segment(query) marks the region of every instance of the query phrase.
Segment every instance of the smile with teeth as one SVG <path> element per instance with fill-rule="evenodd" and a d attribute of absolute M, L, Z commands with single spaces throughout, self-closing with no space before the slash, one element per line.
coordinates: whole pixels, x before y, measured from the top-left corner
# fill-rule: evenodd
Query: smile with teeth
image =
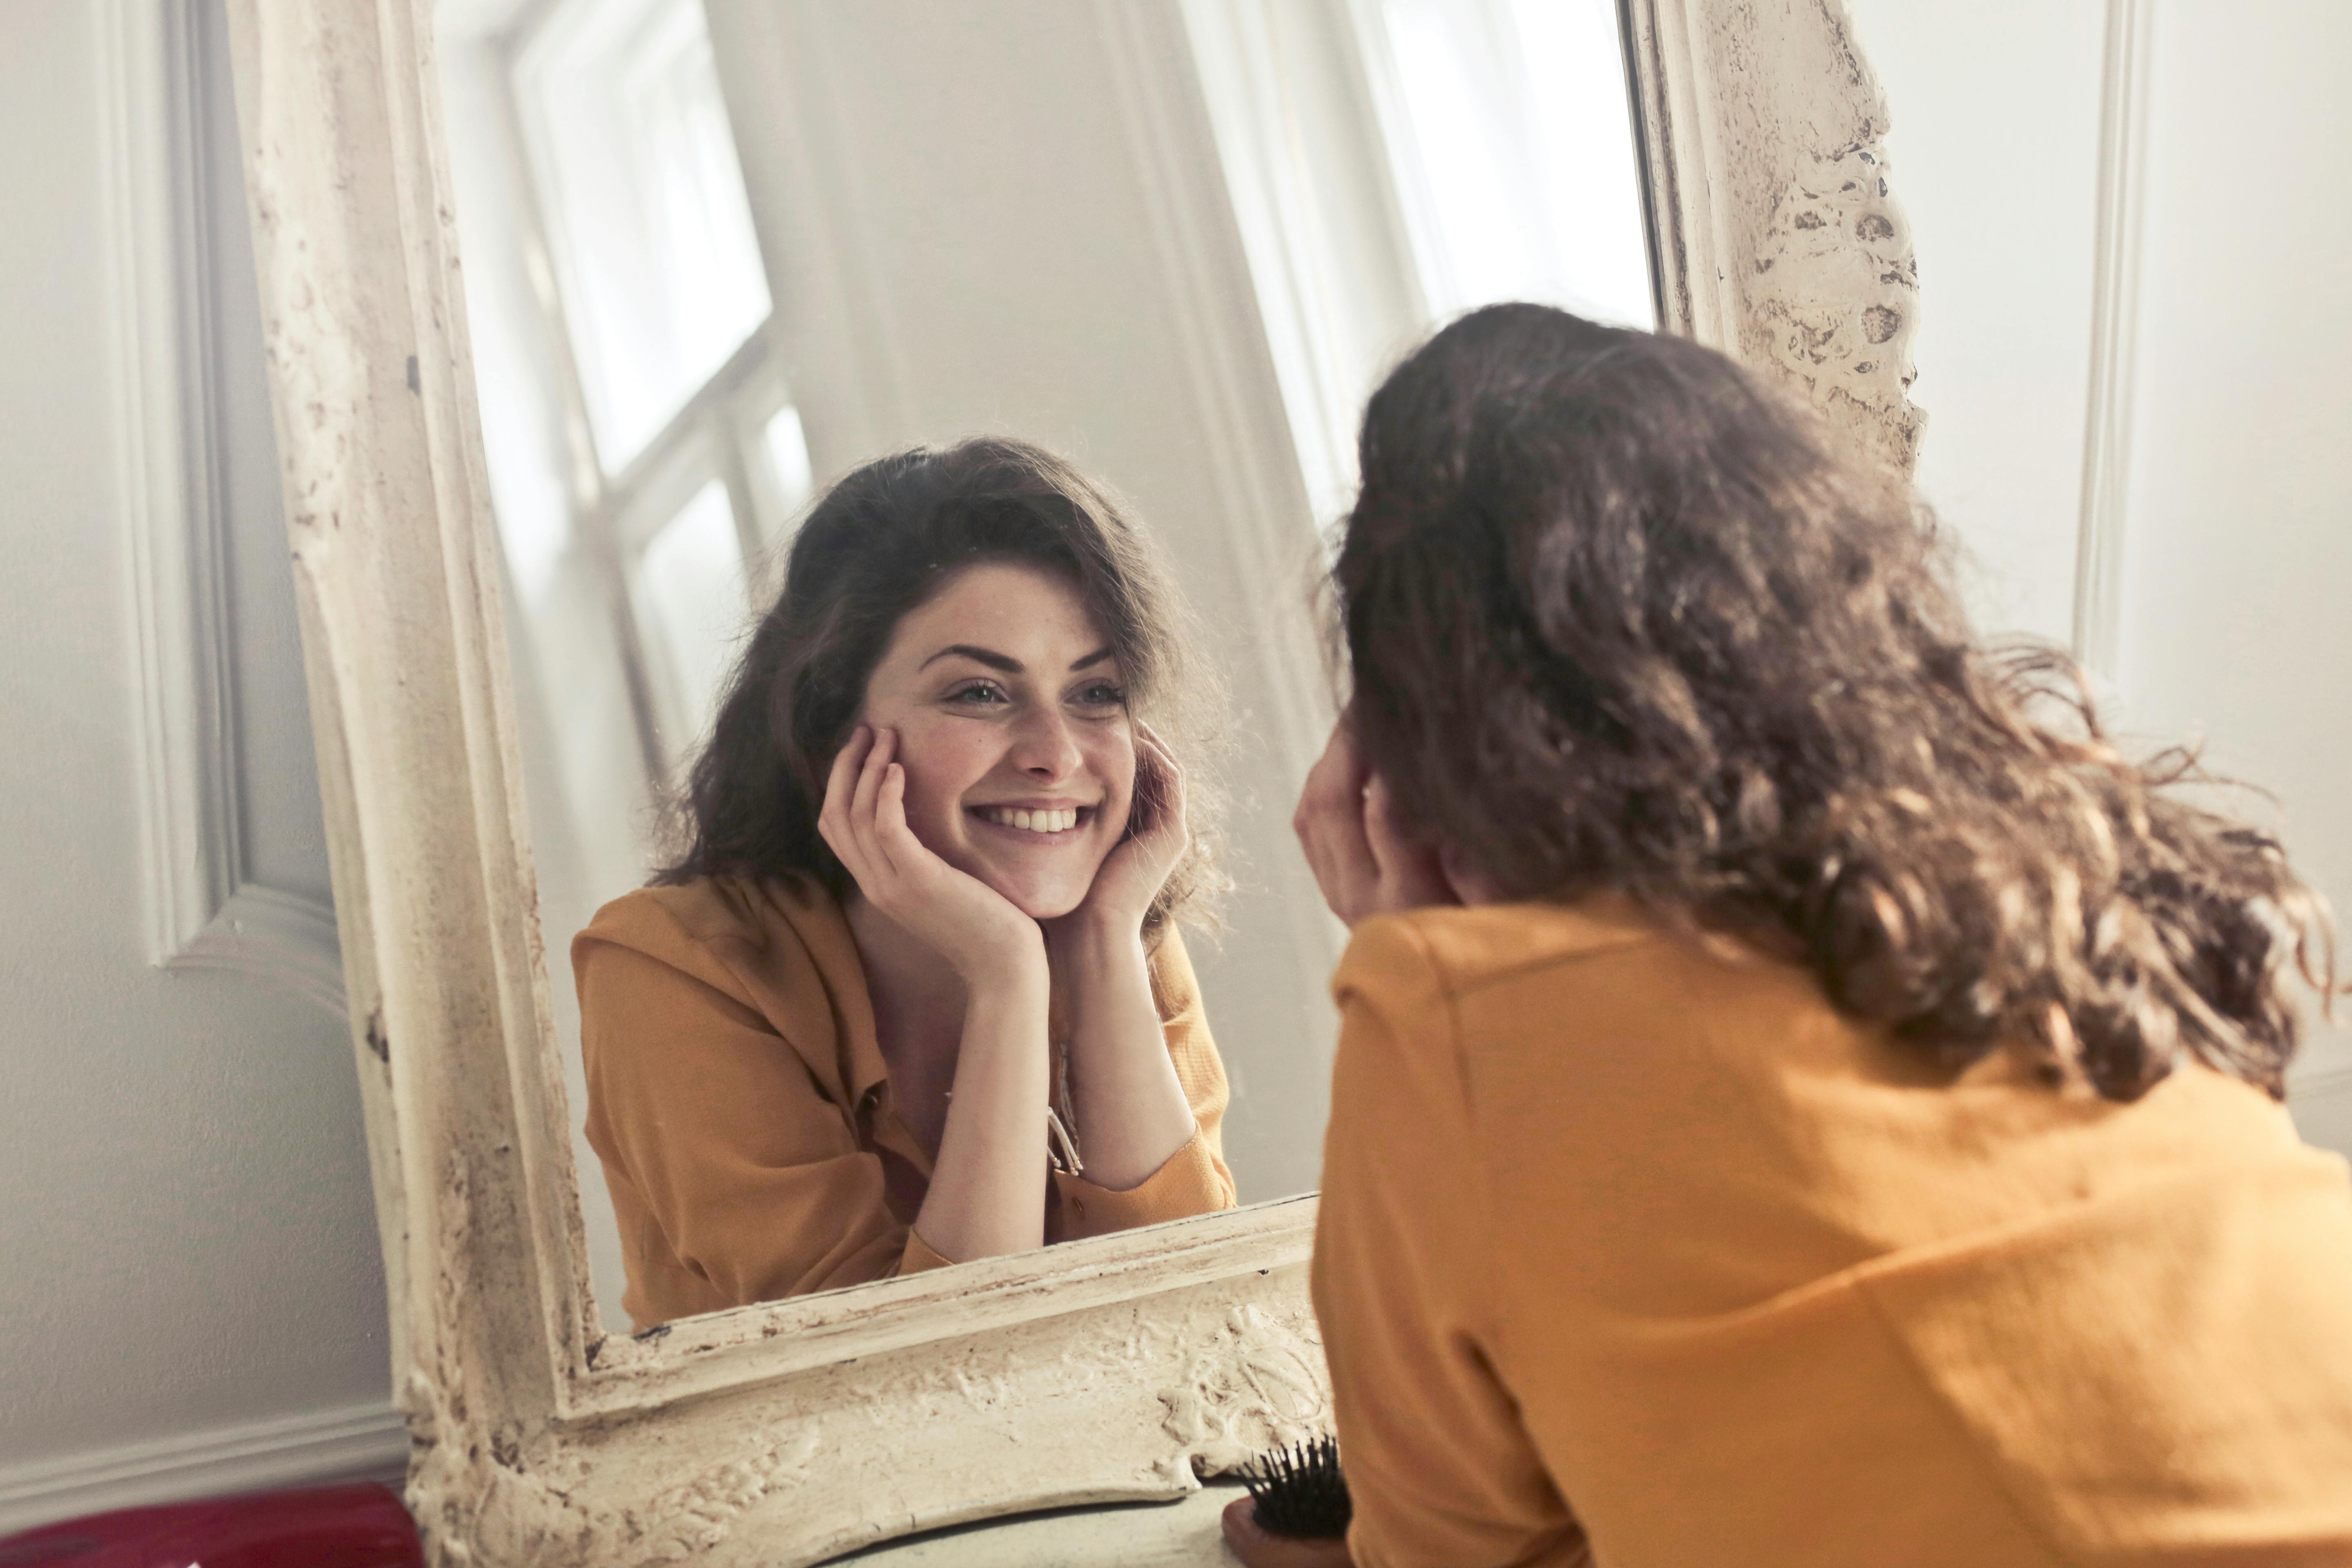
<path fill-rule="evenodd" d="M 975 811 L 982 819 L 998 825 L 1037 834 L 1053 834 L 1070 830 L 1077 825 L 1082 813 L 1076 808 L 1034 810 L 1011 807 L 980 807 Z"/>

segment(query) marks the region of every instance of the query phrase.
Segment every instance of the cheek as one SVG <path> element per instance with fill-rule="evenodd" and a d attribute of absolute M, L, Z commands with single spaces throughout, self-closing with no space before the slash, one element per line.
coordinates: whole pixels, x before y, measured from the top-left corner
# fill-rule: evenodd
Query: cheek
<path fill-rule="evenodd" d="M 907 817 L 917 831 L 951 829 L 960 822 L 963 799 L 968 791 L 992 771 L 1004 748 L 992 728 L 980 724 L 918 716 L 899 727 L 899 759 L 907 773 Z"/>
<path fill-rule="evenodd" d="M 1089 766 L 1106 788 L 1106 820 L 1122 832 L 1129 804 L 1133 797 L 1136 776 L 1136 754 L 1131 735 L 1123 726 L 1107 730 L 1088 752 Z"/>

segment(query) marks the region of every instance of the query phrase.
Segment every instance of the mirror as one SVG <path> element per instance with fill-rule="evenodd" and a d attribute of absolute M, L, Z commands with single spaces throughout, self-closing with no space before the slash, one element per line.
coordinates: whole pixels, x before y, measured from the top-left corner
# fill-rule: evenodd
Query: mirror
<path fill-rule="evenodd" d="M 442 0 L 436 37 L 547 961 L 595 1299 L 607 1327 L 644 1331 L 664 1317 L 860 1282 L 896 1268 L 937 1147 L 943 1088 L 883 1039 L 894 1100 L 880 1111 L 850 1101 L 883 1090 L 870 1056 L 845 1069 L 877 960 L 822 980 L 841 1038 L 786 1040 L 794 980 L 728 991 L 764 1062 L 703 1055 L 705 1036 L 743 1022 L 702 1012 L 702 986 L 663 979 L 666 1012 L 591 987 L 588 1079 L 572 939 L 678 852 L 668 804 L 711 734 L 720 692 L 779 591 L 793 531 L 824 489 L 887 453 L 991 434 L 1038 443 L 1109 489 L 1174 561 L 1177 590 L 1209 627 L 1226 750 L 1194 765 L 1223 798 L 1224 931 L 1184 931 L 1203 1022 L 1179 1050 L 1189 1102 L 1228 1171 L 1145 1205 L 1123 1192 L 1049 1183 L 1045 1151 L 1031 1157 L 1047 1236 L 1090 1233 L 1052 1205 L 1186 1214 L 1306 1193 L 1316 1184 L 1333 1021 L 1323 991 L 1339 943 L 1288 839 L 1291 802 L 1328 722 L 1306 607 L 1318 535 L 1346 506 L 1355 414 L 1383 367 L 1441 319 L 1486 301 L 1531 297 L 1645 327 L 1655 314 L 1624 48 L 1613 0 L 1197 0 L 1182 8 L 1183 50 L 1128 56 L 1091 0 L 845 5 L 771 0 Z M 1202 329 L 1188 309 L 1259 321 L 1254 405 L 1218 412 L 1265 424 L 1282 468 L 1239 493 L 1198 410 Z M 1155 222 L 1152 157 L 1135 119 L 1147 104 L 1182 105 L 1171 150 L 1218 175 L 1234 247 Z M 661 896 L 731 933 L 695 940 L 795 941 L 695 894 L 703 878 Z M 633 936 L 577 950 L 606 966 L 692 962 Z M 1124 1131 L 1091 1104 L 1065 1102 L 1080 1156 Z M 727 1074 L 729 1115 L 659 1080 Z M 841 1175 L 843 1161 L 868 1163 L 889 1181 Z"/>
<path fill-rule="evenodd" d="M 960 6 L 709 0 L 700 36 L 640 8 L 442 8 L 430 0 L 226 0 L 312 721 L 390 1300 L 394 1382 L 415 1442 L 407 1495 L 436 1563 L 803 1564 L 907 1531 L 1057 1504 L 1171 1498 L 1321 1424 L 1329 1394 L 1306 1279 L 1316 1163 L 1334 940 L 1284 820 L 1329 711 L 1303 589 L 1346 495 L 1353 405 L 1385 360 L 1437 317 L 1491 290 L 1575 290 L 1738 354 L 1812 400 L 1843 436 L 1906 463 L 1919 417 L 1906 399 L 1916 274 L 1881 145 L 1888 115 L 1837 1 L 1624 0 L 1613 9 L 1464 0 L 985 0 Z M 1242 1206 L 618 1332 L 595 1165 L 581 1154 L 563 942 L 589 910 L 643 879 L 654 791 L 691 745 L 709 688 L 814 494 L 875 455 L 979 430 L 1035 440 L 1118 490 L 1164 548 L 1230 683 L 1227 936 L 1193 945 L 1207 1017 L 1232 1088 L 1227 1155 Z M 1617 230 L 1570 222 L 1593 190 L 1570 104 L 1610 122 L 1630 77 L 1648 266 Z M 1587 233 L 1624 264 L 1564 279 L 1526 268 Z M 1598 17 L 1622 32 L 1570 54 L 1541 55 L 1545 30 Z M 537 170 L 531 141 L 570 125 L 586 168 Z M 691 184 L 635 183 L 638 167 L 695 169 Z"/>

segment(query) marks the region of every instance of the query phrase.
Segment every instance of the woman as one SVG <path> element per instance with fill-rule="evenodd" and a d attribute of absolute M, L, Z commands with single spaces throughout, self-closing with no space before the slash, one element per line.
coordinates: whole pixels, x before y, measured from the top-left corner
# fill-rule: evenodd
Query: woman
<path fill-rule="evenodd" d="M 2269 839 L 2168 793 L 2190 764 L 2134 765 L 2102 738 L 2062 660 L 1993 658 L 1971 642 L 1928 530 L 1903 494 L 1832 456 L 1813 426 L 1714 352 L 1530 306 L 1500 306 L 1450 325 L 1389 377 L 1365 415 L 1361 487 L 1334 574 L 1355 687 L 1349 712 L 1302 798 L 1297 826 L 1331 906 L 1355 931 L 1334 988 L 1344 1015 L 1313 1271 L 1361 1564 L 1932 1565 L 2352 1563 L 2352 1194 L 2343 1160 L 2302 1146 L 2278 1100 L 2299 1030 L 2288 971 L 2333 987 L 2327 917 Z M 1268 1543 L 1228 1518 L 1255 1562 Z"/>
<path fill-rule="evenodd" d="M 1052 456 L 1015 441 L 978 440 L 887 458 L 851 473 L 815 507 L 795 537 L 783 589 L 735 671 L 685 799 L 690 845 L 649 887 L 608 904 L 573 942 L 589 1095 L 587 1136 L 602 1160 L 622 1230 L 628 1313 L 639 1328 L 693 1313 L 820 1290 L 1230 1206 L 1235 1198 L 1218 1136 L 1228 1091 L 1174 920 L 1213 890 L 1213 859 L 1189 827 L 1185 777 L 1171 742 L 1139 717 L 1156 711 L 1175 736 L 1192 720 L 1192 671 L 1172 594 L 1155 555 L 1097 489 Z"/>

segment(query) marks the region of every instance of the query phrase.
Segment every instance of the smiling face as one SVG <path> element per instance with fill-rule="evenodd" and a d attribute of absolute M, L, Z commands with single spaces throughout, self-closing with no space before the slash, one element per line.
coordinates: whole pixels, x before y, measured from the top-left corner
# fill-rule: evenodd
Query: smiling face
<path fill-rule="evenodd" d="M 980 879 L 1034 919 L 1054 919 L 1076 910 L 1127 825 L 1135 773 L 1134 741 L 1122 673 L 1103 633 L 1067 579 L 1027 563 L 989 563 L 964 568 L 900 621 L 868 681 L 861 722 L 898 732 L 898 759 L 906 769 L 906 817 L 917 838 L 948 863 Z"/>

